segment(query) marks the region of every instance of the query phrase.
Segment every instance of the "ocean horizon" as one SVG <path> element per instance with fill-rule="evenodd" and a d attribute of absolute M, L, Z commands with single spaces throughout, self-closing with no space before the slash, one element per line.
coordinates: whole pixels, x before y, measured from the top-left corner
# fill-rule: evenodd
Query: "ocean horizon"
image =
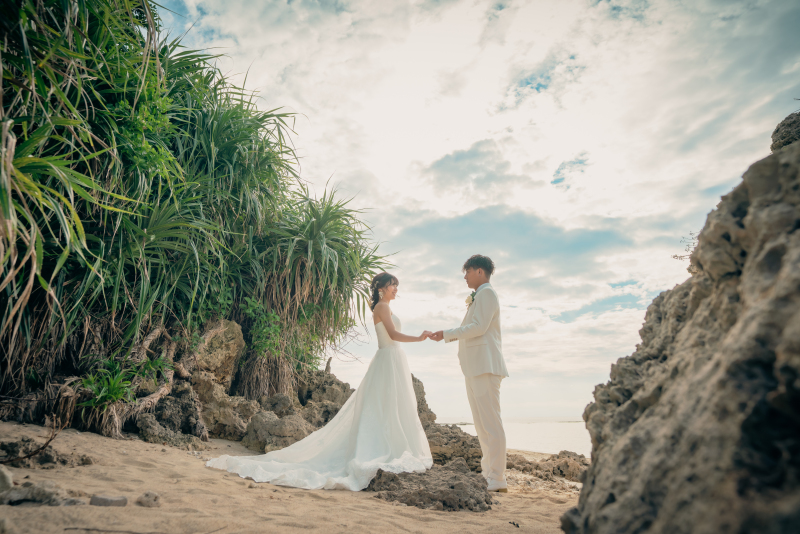
<path fill-rule="evenodd" d="M 503 425 L 506 433 L 507 448 L 543 453 L 556 454 L 563 450 L 571 451 L 591 458 L 591 440 L 583 420 L 567 418 L 542 418 L 538 419 L 504 421 Z M 477 435 L 471 418 L 461 419 L 451 418 L 436 421 L 441 424 L 456 424 L 463 430 L 472 435 Z"/>

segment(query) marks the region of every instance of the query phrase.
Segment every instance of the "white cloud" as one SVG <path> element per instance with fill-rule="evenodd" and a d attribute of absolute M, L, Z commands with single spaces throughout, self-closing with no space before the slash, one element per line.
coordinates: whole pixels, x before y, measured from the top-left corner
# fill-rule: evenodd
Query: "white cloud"
<path fill-rule="evenodd" d="M 395 311 L 410 332 L 459 324 L 467 290 L 460 276 L 460 263 L 473 252 L 490 253 L 499 266 L 494 282 L 503 303 L 504 344 L 512 377 L 504 383 L 503 410 L 508 417 L 579 416 L 595 383 L 605 379 L 611 362 L 633 351 L 647 304 L 653 296 L 686 278 L 685 265 L 669 257 L 681 251 L 680 237 L 700 228 L 707 213 L 753 161 L 767 154 L 771 130 L 786 115 L 800 107 L 793 98 L 800 97 L 800 5 L 791 0 L 717 1 L 458 1 L 249 2 L 242 0 L 192 0 L 167 5 L 197 21 L 187 44 L 223 47 L 225 72 L 248 74 L 247 87 L 261 91 L 264 109 L 283 106 L 298 113 L 296 140 L 304 177 L 321 190 L 329 178 L 366 213 L 384 252 L 393 252 L 401 287 Z M 424 380 L 433 411 L 464 418 L 469 415 L 453 345 L 425 343 L 406 347 L 413 371 Z M 333 371 L 357 386 L 376 344 L 348 347 L 362 362 L 334 361 Z M 183 28 L 182 19 L 164 15 L 168 27 Z"/>

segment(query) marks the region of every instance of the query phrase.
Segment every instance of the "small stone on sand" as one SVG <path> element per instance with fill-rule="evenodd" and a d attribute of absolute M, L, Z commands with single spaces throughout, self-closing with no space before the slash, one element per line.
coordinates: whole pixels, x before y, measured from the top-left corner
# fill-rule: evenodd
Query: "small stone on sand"
<path fill-rule="evenodd" d="M 123 496 L 93 495 L 90 501 L 90 505 L 107 507 L 116 506 L 123 507 L 127 505 L 127 498 Z"/>

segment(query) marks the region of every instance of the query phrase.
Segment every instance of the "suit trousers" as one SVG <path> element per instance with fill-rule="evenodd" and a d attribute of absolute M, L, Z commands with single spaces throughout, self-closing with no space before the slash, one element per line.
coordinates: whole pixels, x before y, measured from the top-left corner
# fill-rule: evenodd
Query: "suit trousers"
<path fill-rule="evenodd" d="M 504 473 L 506 466 L 506 438 L 501 419 L 500 396 L 500 387 L 503 377 L 494 374 L 486 373 L 477 376 L 465 378 L 467 394 L 482 452 L 481 468 L 483 476 L 489 481 L 504 481 Z"/>

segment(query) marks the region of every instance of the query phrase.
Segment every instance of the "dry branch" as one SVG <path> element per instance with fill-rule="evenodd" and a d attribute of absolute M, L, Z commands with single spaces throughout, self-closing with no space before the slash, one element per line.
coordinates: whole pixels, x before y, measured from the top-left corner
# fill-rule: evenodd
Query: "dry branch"
<path fill-rule="evenodd" d="M 22 460 L 28 459 L 33 457 L 44 451 L 67 424 L 66 421 L 63 425 L 59 426 L 60 422 L 55 416 L 55 414 L 52 414 L 52 425 L 51 433 L 47 441 L 39 448 L 25 456 L 15 458 L 1 461 L 0 464 L 7 464 Z"/>

